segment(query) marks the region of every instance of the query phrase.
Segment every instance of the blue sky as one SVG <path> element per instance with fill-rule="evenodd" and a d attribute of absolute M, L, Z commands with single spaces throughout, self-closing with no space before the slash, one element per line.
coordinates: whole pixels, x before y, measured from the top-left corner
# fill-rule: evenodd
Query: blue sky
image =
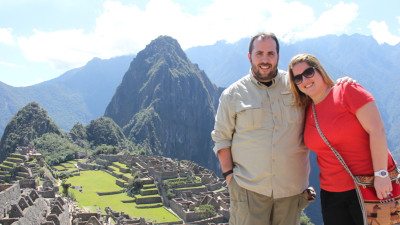
<path fill-rule="evenodd" d="M 129 0 L 0 0 L 0 81 L 12 86 L 28 86 L 54 78 L 70 69 L 82 66 L 93 57 L 105 58 L 136 53 L 144 48 L 146 44 L 160 35 L 168 35 L 178 40 L 184 49 L 195 46 L 213 44 L 219 40 L 233 42 L 261 31 L 271 31 L 277 34 L 282 42 L 292 42 L 332 34 L 349 34 L 358 33 L 372 36 L 381 44 L 395 45 L 400 43 L 400 0 L 357 0 L 353 1 L 321 0 L 294 1 L 276 0 Z"/>

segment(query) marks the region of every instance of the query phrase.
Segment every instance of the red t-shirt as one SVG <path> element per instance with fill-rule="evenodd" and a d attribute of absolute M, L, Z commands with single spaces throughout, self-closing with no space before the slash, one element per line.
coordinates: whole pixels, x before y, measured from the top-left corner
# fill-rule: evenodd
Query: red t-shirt
<path fill-rule="evenodd" d="M 369 102 L 374 101 L 373 96 L 361 86 L 357 84 L 344 83 L 344 84 L 334 86 L 330 92 L 324 100 L 316 105 L 316 110 L 320 127 L 322 131 L 334 148 L 339 152 L 354 175 L 362 175 L 373 174 L 373 168 L 369 140 L 369 135 L 360 124 L 355 114 L 357 110 Z M 320 170 L 320 185 L 323 190 L 334 192 L 341 192 L 350 190 L 355 188 L 353 180 L 340 163 L 331 150 L 323 141 L 317 131 L 312 113 L 311 105 L 306 110 L 306 118 L 304 134 L 304 139 L 305 145 L 316 153 L 318 163 Z M 390 169 L 395 168 L 389 154 L 388 159 L 388 166 Z"/>

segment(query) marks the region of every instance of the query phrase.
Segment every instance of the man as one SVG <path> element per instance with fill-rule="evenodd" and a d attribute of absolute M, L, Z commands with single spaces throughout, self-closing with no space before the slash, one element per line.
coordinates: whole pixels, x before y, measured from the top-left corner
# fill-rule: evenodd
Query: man
<path fill-rule="evenodd" d="M 308 203 L 301 193 L 307 188 L 310 168 L 309 164 L 308 151 L 304 146 L 302 140 L 304 117 L 304 109 L 293 105 L 293 96 L 290 90 L 287 73 L 283 71 L 278 71 L 277 67 L 279 59 L 279 43 L 275 35 L 271 33 L 260 33 L 252 38 L 250 42 L 248 56 L 251 66 L 250 73 L 227 88 L 221 95 L 212 136 L 215 143 L 214 151 L 217 155 L 230 192 L 230 225 L 292 225 L 299 224 L 300 213 Z"/>

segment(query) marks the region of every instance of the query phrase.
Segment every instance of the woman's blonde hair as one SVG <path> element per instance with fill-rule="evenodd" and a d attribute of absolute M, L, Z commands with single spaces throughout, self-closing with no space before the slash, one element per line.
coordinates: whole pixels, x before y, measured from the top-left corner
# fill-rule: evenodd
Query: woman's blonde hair
<path fill-rule="evenodd" d="M 324 82 L 330 87 L 334 85 L 334 82 L 331 77 L 330 77 L 322 66 L 318 59 L 314 56 L 306 53 L 302 53 L 302 54 L 295 55 L 291 60 L 288 67 L 288 72 L 290 80 L 290 86 L 291 90 L 294 95 L 295 99 L 295 104 L 298 106 L 306 106 L 312 101 L 311 98 L 299 90 L 298 86 L 294 83 L 293 77 L 294 77 L 293 71 L 293 67 L 297 64 L 303 62 L 307 63 L 310 67 L 314 67 L 315 70 L 321 75 Z"/>

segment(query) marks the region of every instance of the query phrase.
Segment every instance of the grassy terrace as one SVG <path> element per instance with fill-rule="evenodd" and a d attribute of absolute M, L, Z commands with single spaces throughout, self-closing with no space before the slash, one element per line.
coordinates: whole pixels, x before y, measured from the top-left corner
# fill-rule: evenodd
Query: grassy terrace
<path fill-rule="evenodd" d="M 201 189 L 207 187 L 203 185 L 202 186 L 188 187 L 182 188 L 178 188 L 174 189 L 179 191 L 180 190 L 186 190 Z"/>
<path fill-rule="evenodd" d="M 164 180 L 164 184 L 166 184 L 169 188 L 173 188 L 180 185 L 185 184 L 191 183 L 193 184 L 197 184 L 201 183 L 201 178 L 196 176 L 191 179 L 190 179 L 186 177 L 175 178 L 169 179 Z"/>
<path fill-rule="evenodd" d="M 113 164 L 121 168 L 128 169 L 128 166 L 119 162 L 113 162 Z"/>
<path fill-rule="evenodd" d="M 72 160 L 65 162 L 64 162 L 58 165 L 54 166 L 52 166 L 52 168 L 60 172 L 75 172 L 77 171 L 77 167 L 74 165 L 77 164 L 79 162 L 84 162 L 87 160 L 85 159 L 74 159 L 76 160 Z"/>
<path fill-rule="evenodd" d="M 132 177 L 131 173 L 125 173 L 121 172 L 119 168 L 116 166 L 119 166 L 121 168 L 129 168 L 126 165 L 118 162 L 114 162 L 113 165 L 114 166 L 108 166 L 108 169 L 113 171 L 114 173 L 122 176 L 125 177 L 126 180 L 133 179 L 133 175 Z"/>
<path fill-rule="evenodd" d="M 154 184 L 145 184 L 144 183 L 143 188 L 146 189 L 156 188 L 156 185 Z"/>
<path fill-rule="evenodd" d="M 104 209 L 107 205 L 116 211 L 122 211 L 135 218 L 143 217 L 147 220 L 160 223 L 167 222 L 176 222 L 181 220 L 164 208 L 166 207 L 146 208 L 147 209 L 140 208 L 136 208 L 136 203 L 123 203 L 122 200 L 128 200 L 132 198 L 123 193 L 111 195 L 98 196 L 95 192 L 108 192 L 121 190 L 121 188 L 115 184 L 116 178 L 103 171 L 81 171 L 81 175 L 69 178 L 66 183 L 72 183 L 72 186 L 82 186 L 83 192 L 70 188 L 69 190 L 74 196 L 80 207 L 85 208 L 95 213 L 99 207 L 104 213 Z M 141 195 L 136 197 L 142 197 Z"/>

